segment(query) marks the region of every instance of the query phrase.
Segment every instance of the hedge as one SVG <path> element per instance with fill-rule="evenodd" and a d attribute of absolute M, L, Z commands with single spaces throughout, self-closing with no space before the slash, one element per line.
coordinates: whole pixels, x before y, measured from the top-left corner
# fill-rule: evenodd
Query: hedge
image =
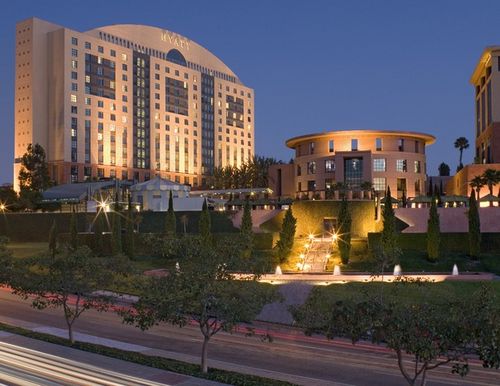
<path fill-rule="evenodd" d="M 441 233 L 441 248 L 443 251 L 454 252 L 463 252 L 468 251 L 468 233 Z M 399 247 L 404 250 L 409 250 L 426 251 L 426 233 L 400 233 L 398 236 Z M 481 233 L 481 248 L 482 252 L 500 252 L 500 233 Z M 374 249 L 380 242 L 381 233 L 368 233 L 368 244 L 370 249 Z"/>
<path fill-rule="evenodd" d="M 63 233 L 67 232 L 69 228 L 71 213 L 6 213 L 0 217 L 0 235 L 5 235 L 13 242 L 43 242 L 48 240 L 49 236 L 49 232 L 53 222 L 56 221 L 58 232 Z M 139 229 L 141 233 L 159 233 L 163 232 L 165 212 L 152 212 L 146 211 L 139 214 L 141 221 L 139 225 Z M 211 212 L 212 232 L 234 233 L 240 231 L 234 227 L 229 217 L 225 213 Z M 186 231 L 189 233 L 198 233 L 198 228 L 199 212 L 176 212 L 177 222 L 177 233 L 184 233 L 184 228 L 182 218 L 186 215 Z M 96 213 L 76 213 L 77 221 L 77 227 L 79 232 L 89 232 Z"/>
<path fill-rule="evenodd" d="M 294 386 L 294 384 L 288 382 L 223 370 L 210 368 L 207 374 L 202 373 L 199 365 L 179 361 L 157 356 L 151 356 L 136 352 L 132 352 L 128 351 L 96 344 L 81 342 L 76 342 L 73 344 L 67 339 L 18 327 L 0 323 L 0 330 L 34 339 L 64 346 L 109 357 L 155 368 L 195 377 L 238 386 L 258 386 L 262 385 L 277 386 Z"/>

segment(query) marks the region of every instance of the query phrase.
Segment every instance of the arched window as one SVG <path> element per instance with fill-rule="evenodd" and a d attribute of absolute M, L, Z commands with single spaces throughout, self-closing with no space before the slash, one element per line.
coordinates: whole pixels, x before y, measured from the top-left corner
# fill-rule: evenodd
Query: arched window
<path fill-rule="evenodd" d="M 187 64 L 186 60 L 182 54 L 181 53 L 181 52 L 176 49 L 171 49 L 167 54 L 167 60 L 172 62 L 183 66 L 187 66 Z"/>

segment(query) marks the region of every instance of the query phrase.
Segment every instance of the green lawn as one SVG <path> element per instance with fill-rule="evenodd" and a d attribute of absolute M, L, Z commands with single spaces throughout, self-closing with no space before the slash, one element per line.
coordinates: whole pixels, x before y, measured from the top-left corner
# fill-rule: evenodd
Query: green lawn
<path fill-rule="evenodd" d="M 404 250 L 400 260 L 400 264 L 404 272 L 451 272 L 454 264 L 457 264 L 459 272 L 490 272 L 500 274 L 500 256 L 492 254 L 483 254 L 478 261 L 468 258 L 465 253 L 448 252 L 442 254 L 437 262 L 431 262 L 426 259 L 426 253 L 421 251 L 409 250 Z M 344 271 L 355 271 L 376 272 L 376 267 L 368 252 L 360 254 L 353 253 L 350 262 L 347 267 L 342 267 Z M 392 271 L 392 266 L 387 269 L 388 272 Z"/>
<path fill-rule="evenodd" d="M 31 257 L 37 254 L 42 253 L 48 250 L 48 242 L 28 242 L 24 243 L 18 242 L 12 242 L 7 245 L 8 250 L 12 252 L 13 256 L 17 258 L 24 258 Z"/>
<path fill-rule="evenodd" d="M 451 298 L 465 298 L 473 294 L 484 285 L 489 286 L 496 295 L 500 297 L 500 281 L 474 282 L 444 281 L 446 282 L 416 284 L 386 283 L 375 282 L 367 283 L 354 282 L 343 284 L 334 284 L 327 286 L 316 286 L 311 294 L 313 300 L 326 305 L 339 300 L 355 299 L 366 294 L 374 294 L 381 293 L 388 300 L 394 300 L 398 302 L 434 302 L 438 304 Z"/>

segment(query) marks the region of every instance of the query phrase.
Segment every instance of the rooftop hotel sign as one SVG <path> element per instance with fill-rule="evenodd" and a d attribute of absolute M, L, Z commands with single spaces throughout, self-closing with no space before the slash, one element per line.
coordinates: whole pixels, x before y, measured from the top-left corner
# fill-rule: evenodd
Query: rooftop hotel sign
<path fill-rule="evenodd" d="M 179 48 L 189 50 L 190 46 L 190 44 L 189 40 L 177 34 L 164 30 L 161 33 L 161 40 L 169 43 Z"/>

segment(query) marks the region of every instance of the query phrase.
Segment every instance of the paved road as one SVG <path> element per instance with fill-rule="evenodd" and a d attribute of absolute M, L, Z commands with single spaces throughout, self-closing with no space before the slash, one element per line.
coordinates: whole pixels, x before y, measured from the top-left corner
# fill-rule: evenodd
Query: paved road
<path fill-rule="evenodd" d="M 394 355 L 381 347 L 366 345 L 352 346 L 349 342 L 339 341 L 331 342 L 319 337 L 308 338 L 298 331 L 286 329 L 278 330 L 270 326 L 270 332 L 275 338 L 274 343 L 263 343 L 256 337 L 247 338 L 242 334 L 218 334 L 209 345 L 209 366 L 272 377 L 304 385 L 360 385 L 381 386 L 404 385 Z M 160 355 L 197 363 L 201 346 L 200 331 L 195 327 L 186 327 L 182 329 L 168 326 L 158 326 L 146 332 L 142 332 L 134 327 L 123 325 L 119 317 L 111 313 L 99 313 L 90 311 L 77 321 L 76 330 L 80 333 L 98 336 L 146 348 L 140 351 L 146 354 Z M 26 321 L 29 327 L 49 326 L 64 329 L 64 321 L 60 310 L 36 311 L 25 302 L 7 292 L 0 291 L 0 320 L 9 323 L 12 319 Z M 450 373 L 450 368 L 437 369 L 430 374 L 428 385 L 500 385 L 500 372 L 484 369 L 477 363 L 472 363 L 470 375 L 463 379 Z M 406 363 L 411 366 L 409 359 Z"/>
<path fill-rule="evenodd" d="M 38 385 L 54 385 L 69 384 L 77 386 L 97 386 L 104 385 L 109 386 L 130 385 L 161 386 L 163 384 L 106 370 L 101 368 L 80 363 L 74 361 L 18 346 L 2 342 L 0 342 L 0 380 L 13 384 L 22 384 L 27 386 Z"/>

